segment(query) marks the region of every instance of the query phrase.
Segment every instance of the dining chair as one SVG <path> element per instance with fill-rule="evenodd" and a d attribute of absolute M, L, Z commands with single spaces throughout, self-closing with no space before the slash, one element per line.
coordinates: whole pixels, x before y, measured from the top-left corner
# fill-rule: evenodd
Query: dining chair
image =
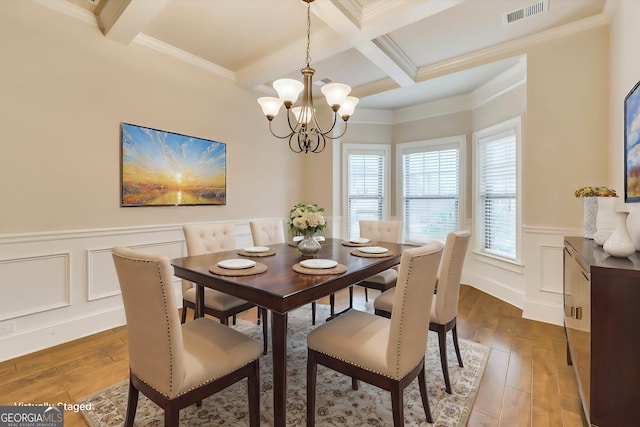
<path fill-rule="evenodd" d="M 470 231 L 457 231 L 448 234 L 444 246 L 444 250 L 438 276 L 436 294 L 430 306 L 430 318 L 429 329 L 438 333 L 441 364 L 447 393 L 452 394 L 448 365 L 446 343 L 446 335 L 448 331 L 452 331 L 453 342 L 459 366 L 464 367 L 459 347 L 456 325 L 460 283 L 463 266 L 471 235 Z M 391 289 L 384 292 L 374 300 L 374 306 L 375 314 L 387 317 L 391 316 L 395 301 L 395 290 Z"/>
<path fill-rule="evenodd" d="M 426 245 L 406 250 L 401 255 L 396 291 L 395 309 L 390 319 L 361 311 L 351 310 L 311 331 L 307 337 L 308 356 L 307 365 L 307 427 L 315 424 L 315 403 L 317 368 L 318 364 L 352 377 L 352 388 L 357 391 L 360 380 L 391 392 L 394 427 L 404 425 L 403 391 L 417 376 L 424 410 L 427 422 L 433 423 L 428 400 L 424 367 L 427 342 L 429 315 L 423 307 L 430 305 L 433 297 L 438 267 L 444 246 L 439 242 L 433 242 Z M 324 397 L 333 396 L 329 391 Z"/>
<path fill-rule="evenodd" d="M 369 220 L 360 220 L 359 225 L 360 237 L 367 238 L 374 242 L 390 242 L 399 243 L 402 238 L 402 221 L 396 220 L 379 221 Z M 365 301 L 368 301 L 368 289 L 374 289 L 382 292 L 390 288 L 394 287 L 397 279 L 397 268 L 390 268 L 386 270 L 368 278 L 358 283 L 358 286 L 364 287 L 365 293 Z M 349 289 L 349 307 L 352 308 L 353 304 L 353 290 L 351 286 Z"/>
<path fill-rule="evenodd" d="M 164 427 L 178 427 L 180 410 L 247 378 L 247 386 L 250 426 L 260 425 L 260 403 L 259 360 L 261 349 L 259 342 L 211 319 L 201 318 L 182 324 L 178 318 L 176 297 L 173 282 L 173 270 L 167 257 L 141 254 L 124 247 L 113 247 L 112 254 L 122 294 L 127 325 L 130 377 L 125 427 L 133 427 L 140 391 L 164 410 Z"/>
<path fill-rule="evenodd" d="M 266 246 L 274 244 L 285 243 L 285 234 L 282 220 L 255 220 L 249 222 L 253 243 L 256 246 Z M 312 304 L 312 324 L 316 325 L 316 303 L 315 300 Z M 266 322 L 266 316 L 264 321 Z"/>
<path fill-rule="evenodd" d="M 187 248 L 187 254 L 190 256 L 201 255 L 214 252 L 231 250 L 235 248 L 235 232 L 234 225 L 230 223 L 209 223 L 205 224 L 184 225 L 183 230 Z M 208 314 L 219 319 L 222 324 L 228 325 L 229 316 L 234 318 L 237 314 L 255 307 L 255 304 L 217 290 L 204 288 L 204 314 Z M 183 279 L 183 307 L 181 320 L 183 324 L 186 320 L 186 308 L 196 309 L 196 290 L 194 284 Z M 268 352 L 268 326 L 266 321 L 262 322 L 264 344 L 264 355 Z M 258 307 L 258 322 L 260 323 L 260 313 L 265 320 L 267 309 Z"/>

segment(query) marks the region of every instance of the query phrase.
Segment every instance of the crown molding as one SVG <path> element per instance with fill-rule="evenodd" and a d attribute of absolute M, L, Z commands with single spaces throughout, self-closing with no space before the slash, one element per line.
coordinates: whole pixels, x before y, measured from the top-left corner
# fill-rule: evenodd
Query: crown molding
<path fill-rule="evenodd" d="M 233 81 L 235 80 L 235 74 L 231 71 L 218 65 L 182 50 L 153 38 L 142 33 L 140 33 L 132 40 L 134 42 L 162 53 L 215 74 L 226 79 Z"/>
<path fill-rule="evenodd" d="M 397 124 L 432 118 L 468 111 L 472 110 L 472 98 L 468 93 L 463 95 L 455 96 L 426 103 L 392 110 L 393 123 Z"/>
<path fill-rule="evenodd" d="M 485 104 L 526 83 L 527 78 L 526 61 L 526 57 L 523 55 L 517 64 L 474 90 L 470 93 L 472 106 L 473 110 Z"/>
<path fill-rule="evenodd" d="M 65 0 L 33 0 L 37 3 L 84 22 L 99 27 L 96 17 L 93 12 Z"/>

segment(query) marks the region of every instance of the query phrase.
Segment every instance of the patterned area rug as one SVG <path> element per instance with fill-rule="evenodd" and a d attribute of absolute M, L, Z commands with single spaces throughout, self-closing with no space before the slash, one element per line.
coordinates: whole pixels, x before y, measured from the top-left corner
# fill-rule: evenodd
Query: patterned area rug
<path fill-rule="evenodd" d="M 464 369 L 458 366 L 450 335 L 448 334 L 449 366 L 453 395 L 445 393 L 436 334 L 430 331 L 426 356 L 426 376 L 429 398 L 434 424 L 428 424 L 425 419 L 417 379 L 404 390 L 405 425 L 416 426 L 465 426 L 487 363 L 489 349 L 478 343 L 460 340 Z M 351 379 L 318 365 L 316 408 L 316 426 L 387 426 L 393 424 L 392 417 L 390 393 L 362 382 L 358 391 L 351 390 Z M 312 328 L 310 304 L 289 314 L 288 353 L 287 426 L 303 426 L 306 422 L 306 336 Z M 191 406 L 180 411 L 180 424 L 187 426 L 248 426 L 247 384 L 244 380 L 203 401 L 202 407 Z M 123 381 L 97 393 L 80 399 L 78 403 L 91 403 L 92 410 L 82 412 L 86 420 L 91 427 L 122 426 L 126 415 L 128 381 Z M 272 359 L 270 353 L 260 359 L 261 382 L 261 426 L 273 426 Z M 162 410 L 141 394 L 134 424 L 139 427 L 163 426 L 164 422 Z M 262 328 L 254 323 L 238 320 L 237 329 L 261 341 Z M 325 319 L 328 315 L 328 306 L 318 304 L 317 319 Z M 369 302 L 366 309 L 371 310 L 373 305 Z"/>

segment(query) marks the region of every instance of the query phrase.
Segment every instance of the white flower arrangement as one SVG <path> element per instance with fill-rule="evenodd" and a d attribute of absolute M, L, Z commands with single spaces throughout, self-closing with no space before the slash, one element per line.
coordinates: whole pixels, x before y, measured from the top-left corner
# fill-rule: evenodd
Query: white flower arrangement
<path fill-rule="evenodd" d="M 314 204 L 306 204 L 302 203 L 296 205 L 290 210 L 289 219 L 289 228 L 292 235 L 303 235 L 308 233 L 312 233 L 314 234 L 324 229 L 326 225 L 324 214 L 324 209 Z"/>

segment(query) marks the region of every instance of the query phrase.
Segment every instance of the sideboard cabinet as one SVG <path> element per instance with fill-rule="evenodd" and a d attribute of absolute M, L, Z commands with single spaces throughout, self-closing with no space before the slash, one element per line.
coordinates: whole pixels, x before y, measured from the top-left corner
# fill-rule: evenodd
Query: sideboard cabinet
<path fill-rule="evenodd" d="M 640 252 L 628 258 L 616 258 L 609 256 L 591 240 L 578 237 L 566 237 L 564 243 L 564 295 L 565 329 L 567 337 L 567 362 L 573 365 L 576 376 L 585 417 L 590 426 L 611 427 L 640 426 Z"/>

